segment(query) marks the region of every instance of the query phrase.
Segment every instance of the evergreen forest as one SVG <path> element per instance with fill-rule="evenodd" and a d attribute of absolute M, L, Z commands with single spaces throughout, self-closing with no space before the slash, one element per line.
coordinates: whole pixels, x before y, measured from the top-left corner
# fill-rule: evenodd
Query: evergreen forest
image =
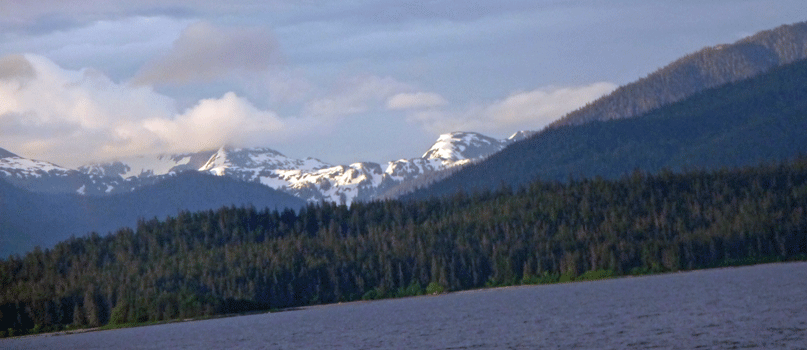
<path fill-rule="evenodd" d="M 63 241 L 51 249 L 37 249 L 22 256 L 14 255 L 0 261 L 0 335 L 9 336 L 69 328 L 127 324 L 203 317 L 258 310 L 284 309 L 325 303 L 417 295 L 495 286 L 550 283 L 753 263 L 807 259 L 807 158 L 793 161 L 731 170 L 643 173 L 638 171 L 615 180 L 596 178 L 556 182 L 535 181 L 527 185 L 418 201 L 379 201 L 346 206 L 325 203 L 307 206 L 297 211 L 230 207 L 198 212 L 183 212 L 167 219 L 140 220 L 135 229 L 122 229 L 108 235 L 92 234 Z"/>

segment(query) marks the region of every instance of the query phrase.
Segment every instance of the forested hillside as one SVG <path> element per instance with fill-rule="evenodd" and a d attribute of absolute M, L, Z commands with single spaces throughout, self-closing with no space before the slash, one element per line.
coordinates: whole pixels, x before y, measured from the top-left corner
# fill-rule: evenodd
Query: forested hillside
<path fill-rule="evenodd" d="M 510 284 L 555 282 L 636 273 L 684 270 L 721 265 L 807 258 L 807 158 L 791 163 L 730 171 L 646 174 L 635 173 L 618 181 L 586 179 L 569 183 L 535 182 L 526 187 L 416 202 L 391 201 L 353 204 L 350 208 L 331 204 L 311 205 L 298 212 L 233 208 L 182 214 L 170 219 L 141 221 L 135 229 L 123 229 L 112 235 L 74 238 L 47 249 L 0 261 L 0 327 L 5 335 L 60 328 L 66 325 L 83 326 L 175 319 L 259 309 L 280 308 L 371 298 L 400 296 Z"/>
<path fill-rule="evenodd" d="M 194 211 L 215 209 L 228 205 L 267 207 L 274 209 L 305 207 L 305 202 L 295 197 L 266 187 L 259 184 L 242 182 L 231 179 L 192 172 L 187 172 L 166 179 L 158 184 L 144 187 L 130 193 L 106 196 L 82 196 L 75 194 L 51 194 L 35 193 L 19 188 L 0 180 L 0 256 L 5 257 L 11 254 L 20 254 L 31 251 L 35 246 L 49 248 L 73 235 L 82 236 L 92 231 L 105 234 L 123 227 L 134 227 L 139 218 L 165 218 L 183 211 Z"/>
<path fill-rule="evenodd" d="M 502 185 L 519 186 L 537 179 L 564 181 L 572 177 L 594 177 L 617 178 L 638 169 L 647 172 L 657 172 L 665 168 L 674 171 L 750 166 L 766 162 L 779 162 L 807 153 L 807 59 L 769 71 L 757 77 L 708 90 L 684 100 L 650 112 L 635 118 L 586 123 L 582 125 L 548 128 L 526 140 L 514 144 L 481 162 L 467 166 L 445 179 L 422 189 L 404 198 L 426 198 L 430 196 L 449 195 L 458 191 L 492 190 Z"/>
<path fill-rule="evenodd" d="M 706 48 L 684 57 L 633 83 L 626 85 L 553 123 L 552 126 L 577 125 L 596 120 L 606 120 L 633 117 L 673 102 L 679 101 L 706 89 L 752 77 L 775 67 L 807 58 L 807 21 L 791 25 L 786 25 L 770 30 L 761 32 L 732 44 Z"/>

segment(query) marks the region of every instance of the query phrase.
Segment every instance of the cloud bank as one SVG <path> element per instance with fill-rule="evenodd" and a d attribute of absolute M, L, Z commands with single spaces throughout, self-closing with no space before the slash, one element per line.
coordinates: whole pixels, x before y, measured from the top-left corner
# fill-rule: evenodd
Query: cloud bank
<path fill-rule="evenodd" d="M 413 86 L 390 77 L 361 76 L 340 80 L 330 92 L 312 97 L 300 107 L 301 117 L 282 117 L 273 111 L 258 108 L 246 99 L 232 92 L 224 93 L 221 97 L 201 99 L 186 109 L 178 110 L 174 99 L 156 92 L 150 87 L 114 82 L 100 72 L 92 69 L 71 70 L 62 68 L 45 57 L 34 55 L 9 55 L 0 58 L 0 138 L 10 151 L 33 158 L 61 162 L 65 160 L 73 162 L 60 164 L 66 166 L 77 166 L 91 160 L 96 161 L 145 154 L 186 152 L 213 149 L 224 144 L 239 146 L 272 146 L 327 134 L 352 115 L 371 116 L 378 118 L 400 118 L 402 114 L 411 125 L 419 125 L 428 132 L 436 134 L 457 130 L 478 130 L 492 134 L 507 135 L 520 129 L 539 129 L 567 113 L 615 89 L 615 84 L 600 83 L 570 88 L 548 88 L 516 93 L 497 101 L 458 108 L 436 93 L 420 91 Z"/>
<path fill-rule="evenodd" d="M 286 123 L 273 112 L 257 109 L 248 101 L 230 92 L 219 98 L 204 99 L 185 111 L 177 111 L 171 98 L 157 93 L 149 87 L 134 87 L 114 82 L 100 72 L 90 69 L 76 71 L 63 69 L 44 57 L 32 55 L 12 55 L 0 58 L 0 124 L 0 137 L 6 145 L 13 145 L 13 152 L 30 157 L 48 160 L 101 160 L 140 154 L 183 152 L 214 148 L 226 143 L 265 142 L 267 138 L 281 137 Z M 61 164 L 68 167 L 79 164 Z"/>

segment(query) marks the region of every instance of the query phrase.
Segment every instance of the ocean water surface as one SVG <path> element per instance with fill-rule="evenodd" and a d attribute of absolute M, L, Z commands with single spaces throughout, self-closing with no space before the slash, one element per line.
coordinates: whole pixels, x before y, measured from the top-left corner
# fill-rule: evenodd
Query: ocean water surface
<path fill-rule="evenodd" d="M 45 335 L 0 340 L 0 348 L 9 349 L 215 349 L 228 348 L 251 349 L 572 349 L 727 349 L 746 348 L 807 349 L 807 263 L 801 262 L 706 270 L 660 275 L 552 285 L 515 287 L 470 291 L 434 296 L 317 306 L 299 310 L 66 335 Z"/>

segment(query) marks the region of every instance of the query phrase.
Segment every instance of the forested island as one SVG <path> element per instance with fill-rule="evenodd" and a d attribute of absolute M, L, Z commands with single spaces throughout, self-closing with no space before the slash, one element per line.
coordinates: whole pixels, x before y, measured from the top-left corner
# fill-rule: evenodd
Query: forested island
<path fill-rule="evenodd" d="M 0 335 L 9 336 L 70 328 L 162 321 L 357 300 L 396 297 L 497 286 L 550 283 L 636 274 L 656 273 L 762 262 L 807 259 L 807 159 L 801 158 L 790 162 L 730 170 L 645 174 L 637 171 L 618 180 L 588 179 L 553 182 L 536 181 L 527 186 L 475 193 L 460 193 L 449 198 L 414 201 L 381 201 L 345 206 L 325 203 L 310 205 L 299 211 L 227 207 L 214 211 L 184 212 L 166 220 L 141 220 L 135 229 L 123 229 L 108 235 L 92 234 L 63 241 L 54 247 L 0 260 Z"/>

